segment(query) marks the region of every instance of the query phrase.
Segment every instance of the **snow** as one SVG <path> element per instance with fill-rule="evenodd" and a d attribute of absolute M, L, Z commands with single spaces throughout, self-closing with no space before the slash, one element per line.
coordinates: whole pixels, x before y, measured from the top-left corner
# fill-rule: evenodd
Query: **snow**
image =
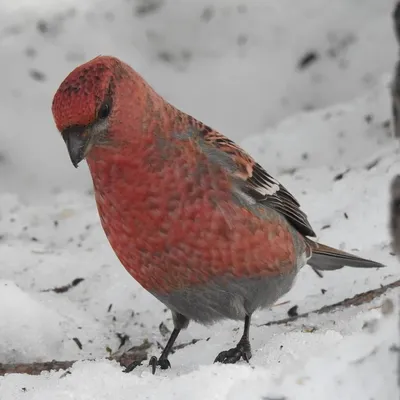
<path fill-rule="evenodd" d="M 0 62 L 2 119 L 0 134 L 0 363 L 19 363 L 55 360 L 81 360 L 69 370 L 33 375 L 12 374 L 0 378 L 0 399 L 189 399 L 374 399 L 399 399 L 396 372 L 398 355 L 392 346 L 399 345 L 399 290 L 393 290 L 367 304 L 324 314 L 314 314 L 287 324 L 265 326 L 266 322 L 283 319 L 295 304 L 300 314 L 400 279 L 399 262 L 391 254 L 388 221 L 389 182 L 400 169 L 399 145 L 391 135 L 389 85 L 397 50 L 390 17 L 393 1 L 364 0 L 362 9 L 356 0 L 253 1 L 220 0 L 216 1 L 94 1 L 78 2 L 24 1 L 10 2 L 0 1 Z M 302 269 L 294 288 L 271 309 L 260 311 L 253 317 L 251 330 L 253 354 L 250 364 L 218 365 L 211 363 L 219 352 L 233 346 L 240 337 L 242 325 L 230 320 L 207 328 L 193 323 L 178 337 L 178 343 L 201 340 L 176 351 L 170 358 L 172 369 L 152 375 L 146 364 L 125 375 L 118 363 L 106 360 L 109 351 L 122 351 L 150 340 L 149 355 L 159 355 L 158 343 L 167 343 L 159 328 L 161 321 L 171 330 L 172 321 L 164 306 L 138 285 L 121 266 L 109 246 L 97 216 L 87 168 L 73 169 L 53 122 L 50 109 L 52 96 L 63 78 L 76 65 L 100 53 L 117 55 L 134 66 L 170 101 L 238 141 L 297 197 L 322 242 L 387 264 L 383 270 L 344 269 L 319 277 L 309 268 Z M 300 58 L 310 50 L 320 54 L 316 62 L 301 71 L 297 67 Z M 81 278 L 77 285 L 61 294 L 51 290 Z M 388 301 L 395 303 L 392 313 L 383 312 Z M 120 335 L 130 336 L 120 350 Z M 153 4 L 154 12 L 142 12 L 149 3 Z"/>

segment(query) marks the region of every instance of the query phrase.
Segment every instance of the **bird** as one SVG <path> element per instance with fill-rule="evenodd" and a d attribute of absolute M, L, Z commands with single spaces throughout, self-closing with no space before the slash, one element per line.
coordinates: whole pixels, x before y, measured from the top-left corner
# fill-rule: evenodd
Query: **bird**
<path fill-rule="evenodd" d="M 169 103 L 132 67 L 116 57 L 101 55 L 75 68 L 61 83 L 54 95 L 51 108 L 55 124 L 65 143 L 73 166 L 86 159 L 92 179 L 96 203 L 102 227 L 119 261 L 137 282 L 171 310 L 174 328 L 160 357 L 152 356 L 149 363 L 154 374 L 157 369 L 168 369 L 171 365 L 168 357 L 179 334 L 192 321 L 207 325 L 226 319 L 244 322 L 243 335 L 235 346 L 218 354 L 213 362 L 230 364 L 251 359 L 250 333 L 251 317 L 255 311 L 269 307 L 292 288 L 297 274 L 306 264 L 318 271 L 331 271 L 347 266 L 358 268 L 381 268 L 383 264 L 362 258 L 317 242 L 313 239 L 316 235 L 298 201 L 278 180 L 232 140 Z"/>

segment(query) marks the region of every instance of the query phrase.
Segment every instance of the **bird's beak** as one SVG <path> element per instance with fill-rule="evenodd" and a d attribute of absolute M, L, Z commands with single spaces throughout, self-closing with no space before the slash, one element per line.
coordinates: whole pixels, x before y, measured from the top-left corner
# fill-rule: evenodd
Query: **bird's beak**
<path fill-rule="evenodd" d="M 66 129 L 62 132 L 62 136 L 66 144 L 72 164 L 77 168 L 79 163 L 84 159 L 90 148 L 90 141 L 91 135 L 87 127 L 81 126 L 74 126 Z"/>

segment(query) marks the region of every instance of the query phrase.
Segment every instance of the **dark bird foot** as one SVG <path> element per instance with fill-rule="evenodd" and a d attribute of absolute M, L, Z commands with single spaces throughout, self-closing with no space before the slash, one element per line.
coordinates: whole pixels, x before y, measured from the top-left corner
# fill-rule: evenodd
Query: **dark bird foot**
<path fill-rule="evenodd" d="M 249 334 L 250 322 L 251 316 L 249 315 L 245 317 L 244 331 L 242 336 L 239 342 L 235 348 L 232 348 L 226 351 L 221 351 L 215 359 L 213 363 L 218 362 L 226 364 L 233 364 L 237 362 L 242 358 L 248 363 L 252 356 L 251 350 L 251 346 L 249 340 Z"/>
<path fill-rule="evenodd" d="M 152 370 L 152 374 L 154 375 L 156 371 L 157 366 L 164 370 L 172 367 L 168 359 L 160 357 L 160 359 L 154 356 L 150 357 L 149 366 L 151 366 Z"/>
<path fill-rule="evenodd" d="M 232 348 L 226 351 L 221 351 L 215 359 L 213 363 L 218 362 L 226 364 L 233 364 L 237 362 L 242 358 L 248 363 L 252 356 L 250 345 L 249 342 L 245 343 L 240 343 L 234 348 Z"/>

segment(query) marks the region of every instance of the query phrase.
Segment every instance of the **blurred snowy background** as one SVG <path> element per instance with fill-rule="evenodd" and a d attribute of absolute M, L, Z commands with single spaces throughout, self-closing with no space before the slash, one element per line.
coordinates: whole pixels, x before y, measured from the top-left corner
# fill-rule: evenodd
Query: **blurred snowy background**
<path fill-rule="evenodd" d="M 116 351 L 126 335 L 126 349 L 147 339 L 155 345 L 149 351 L 158 355 L 157 342 L 166 343 L 158 327 L 162 320 L 171 329 L 170 315 L 126 273 L 113 254 L 100 227 L 93 199 L 88 193 L 91 184 L 86 165 L 74 170 L 51 116 L 51 100 L 59 84 L 74 67 L 100 54 L 118 56 L 139 71 L 168 101 L 238 141 L 296 195 L 322 241 L 388 264 L 384 271 L 343 270 L 318 278 L 308 267 L 303 270 L 294 289 L 274 308 L 258 313 L 252 330 L 254 355 L 251 365 L 225 366 L 211 365 L 216 354 L 237 341 L 239 323 L 228 322 L 207 328 L 192 324 L 179 340 L 206 339 L 176 352 L 171 358 L 173 369 L 151 376 L 145 365 L 127 376 L 118 365 L 105 361 L 78 363 L 67 377 L 61 378 L 61 372 L 32 377 L 14 374 L 0 379 L 0 399 L 188 399 L 279 399 L 391 399 L 396 398 L 396 356 L 391 349 L 396 340 L 396 312 L 385 318 L 379 309 L 386 296 L 397 302 L 398 290 L 364 306 L 326 315 L 316 315 L 289 325 L 256 327 L 264 322 L 285 317 L 288 309 L 297 304 L 301 312 L 312 310 L 400 278 L 400 267 L 390 252 L 387 214 L 389 182 L 400 169 L 398 142 L 392 137 L 389 86 L 398 52 L 392 25 L 393 0 L 84 0 L 0 0 L 0 303 L 0 363 L 82 359 L 107 357 L 107 347 Z M 61 294 L 46 290 L 68 284 L 78 278 L 84 279 L 75 287 Z M 364 329 L 369 320 L 380 321 L 373 334 Z"/>

